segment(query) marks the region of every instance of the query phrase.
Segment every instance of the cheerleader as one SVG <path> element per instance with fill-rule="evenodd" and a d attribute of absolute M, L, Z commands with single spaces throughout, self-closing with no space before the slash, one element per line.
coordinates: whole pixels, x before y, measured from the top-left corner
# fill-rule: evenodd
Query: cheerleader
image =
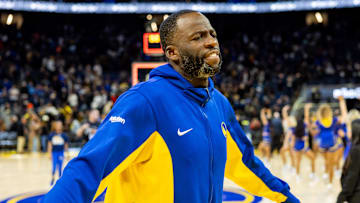
<path fill-rule="evenodd" d="M 339 101 L 340 109 L 341 114 L 340 117 L 333 116 L 333 112 L 331 108 L 328 104 L 321 104 L 317 112 L 318 118 L 316 122 L 319 132 L 319 150 L 323 153 L 325 160 L 325 169 L 329 176 L 329 182 L 331 185 L 333 178 L 334 172 L 334 168 L 336 157 L 336 153 L 334 153 L 336 150 L 336 142 L 335 135 L 334 131 L 337 124 L 345 122 L 347 112 L 346 105 L 345 101 L 343 97 L 339 97 Z M 328 187 L 332 187 L 329 184 Z"/>
<path fill-rule="evenodd" d="M 310 150 L 309 143 L 308 127 L 310 124 L 309 111 L 311 107 L 311 104 L 306 104 L 304 107 L 304 119 L 298 119 L 297 122 L 296 127 L 291 129 L 293 136 L 292 143 L 292 147 L 294 151 L 294 155 L 295 161 L 296 172 L 299 178 L 300 172 L 300 168 L 302 156 L 304 154 L 310 159 L 311 163 L 311 167 L 312 173 L 310 174 L 310 178 L 314 178 L 315 170 L 315 158 L 314 153 Z"/>
<path fill-rule="evenodd" d="M 294 160 L 293 152 L 291 149 L 292 138 L 293 136 L 291 129 L 292 127 L 296 126 L 296 121 L 294 117 L 288 115 L 288 110 L 291 108 L 289 107 L 291 106 L 287 105 L 282 108 L 283 125 L 285 130 L 285 136 L 283 142 L 283 144 L 280 150 L 280 153 L 284 166 L 288 168 L 295 167 Z M 290 167 L 287 163 L 286 156 L 286 152 L 289 152 L 291 164 L 291 166 Z"/>
<path fill-rule="evenodd" d="M 261 108 L 260 115 L 261 121 L 263 126 L 262 139 L 261 143 L 259 145 L 259 149 L 265 159 L 264 161 L 267 165 L 269 161 L 271 156 L 271 142 L 270 123 L 271 116 L 272 114 L 271 109 L 267 108 L 263 108 L 262 110 Z"/>

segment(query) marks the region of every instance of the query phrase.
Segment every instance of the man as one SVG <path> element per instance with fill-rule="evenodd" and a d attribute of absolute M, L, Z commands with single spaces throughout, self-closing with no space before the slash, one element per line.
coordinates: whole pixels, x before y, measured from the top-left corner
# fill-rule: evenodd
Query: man
<path fill-rule="evenodd" d="M 83 137 L 85 141 L 86 142 L 93 138 L 100 123 L 100 112 L 96 109 L 92 109 L 89 113 L 89 120 L 84 123 L 77 131 L 76 133 L 77 137 Z"/>
<path fill-rule="evenodd" d="M 20 120 L 19 121 L 19 117 L 16 115 L 12 115 L 11 118 L 11 125 L 9 131 L 11 132 L 15 132 L 17 136 L 17 153 L 23 153 L 24 149 L 25 141 L 24 128 L 24 124 L 22 123 L 25 123 L 24 119 Z"/>
<path fill-rule="evenodd" d="M 278 202 L 299 202 L 290 192 L 287 184 L 273 176 L 254 155 L 252 146 L 237 122 L 230 104 L 220 92 L 216 90 L 210 77 L 220 71 L 221 59 L 216 33 L 205 16 L 196 11 L 183 11 L 170 15 L 160 26 L 161 43 L 169 63 L 154 69 L 150 74 L 150 80 L 133 87 L 119 98 L 111 111 L 104 120 L 93 139 L 83 148 L 78 157 L 71 161 L 64 171 L 63 176 L 45 197 L 44 202 L 91 202 L 106 190 L 105 202 L 128 203 L 132 202 L 183 203 L 221 203 L 224 175 L 254 194 L 263 196 Z"/>

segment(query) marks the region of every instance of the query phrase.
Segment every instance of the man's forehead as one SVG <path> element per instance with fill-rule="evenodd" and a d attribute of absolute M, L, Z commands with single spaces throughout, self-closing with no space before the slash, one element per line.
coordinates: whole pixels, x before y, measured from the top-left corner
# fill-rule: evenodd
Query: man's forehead
<path fill-rule="evenodd" d="M 196 31 L 204 30 L 213 29 L 209 21 L 205 16 L 200 13 L 196 12 L 192 12 L 194 13 L 188 13 L 183 15 L 178 18 L 177 23 L 177 30 L 181 32 L 182 31 L 189 33 L 198 32 Z"/>

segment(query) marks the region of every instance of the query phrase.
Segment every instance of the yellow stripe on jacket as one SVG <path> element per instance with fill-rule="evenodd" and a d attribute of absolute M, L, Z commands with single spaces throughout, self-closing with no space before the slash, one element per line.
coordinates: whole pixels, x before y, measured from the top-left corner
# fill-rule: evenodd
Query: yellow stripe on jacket
<path fill-rule="evenodd" d="M 225 171 L 225 177 L 226 177 L 234 182 L 249 192 L 255 195 L 262 196 L 277 202 L 283 202 L 288 198 L 281 193 L 273 191 L 254 173 L 243 163 L 242 159 L 243 155 L 236 143 L 229 132 L 227 130 L 227 161 Z"/>
<path fill-rule="evenodd" d="M 139 203 L 170 203 L 174 202 L 174 184 L 172 159 L 168 147 L 160 134 L 156 130 L 149 138 L 114 169 L 109 175 L 102 180 L 94 198 L 95 199 L 107 188 L 105 199 L 105 203 L 130 203 L 134 202 Z"/>

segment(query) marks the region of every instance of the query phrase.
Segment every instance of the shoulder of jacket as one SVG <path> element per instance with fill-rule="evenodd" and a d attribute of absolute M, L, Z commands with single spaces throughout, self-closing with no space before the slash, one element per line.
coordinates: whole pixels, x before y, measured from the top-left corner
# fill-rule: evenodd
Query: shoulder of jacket
<path fill-rule="evenodd" d="M 165 90 L 168 86 L 167 84 L 166 86 L 166 81 L 164 78 L 156 77 L 155 78 L 151 78 L 151 79 L 145 82 L 138 83 L 138 84 L 130 88 L 129 91 L 133 91 L 138 93 L 144 96 L 145 98 L 150 100 L 150 101 L 159 97 L 159 96 L 162 97 L 164 93 L 164 88 Z"/>
<path fill-rule="evenodd" d="M 231 107 L 230 103 L 226 97 L 226 96 L 222 94 L 219 90 L 215 89 L 214 90 L 214 98 L 215 98 L 217 102 L 219 102 L 226 108 L 230 107 L 229 106 Z"/>

